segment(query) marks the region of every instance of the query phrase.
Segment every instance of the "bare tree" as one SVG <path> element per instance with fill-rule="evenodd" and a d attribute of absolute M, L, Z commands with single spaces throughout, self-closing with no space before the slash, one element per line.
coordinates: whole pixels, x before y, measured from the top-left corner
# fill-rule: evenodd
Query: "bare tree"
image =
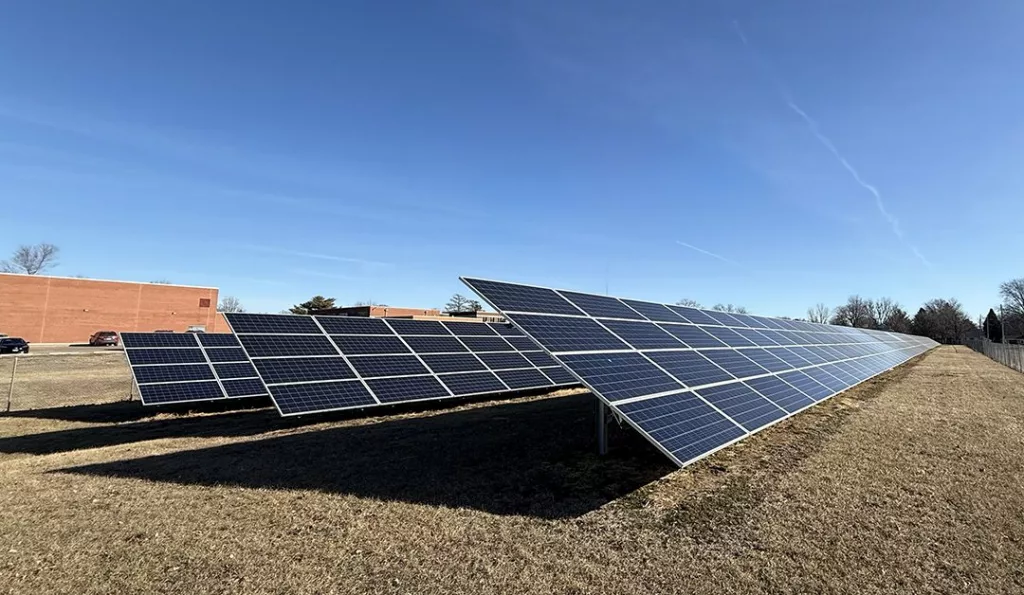
<path fill-rule="evenodd" d="M 682 298 L 676 302 L 676 305 L 687 307 L 696 308 L 702 308 L 701 304 L 695 300 L 687 298 Z"/>
<path fill-rule="evenodd" d="M 873 315 L 873 308 L 871 300 L 863 298 L 858 295 L 849 296 L 847 303 L 836 308 L 833 313 L 831 324 L 861 328 L 875 328 L 877 325 Z"/>
<path fill-rule="evenodd" d="M 906 311 L 903 310 L 900 306 L 896 306 L 886 319 L 882 322 L 882 326 L 887 330 L 900 333 L 912 333 L 912 322 Z"/>
<path fill-rule="evenodd" d="M 1005 312 L 1020 316 L 1024 316 L 1024 277 L 1001 283 L 999 289 L 1000 295 L 1003 299 L 1003 308 Z"/>
<path fill-rule="evenodd" d="M 45 243 L 34 245 L 22 245 L 16 249 L 10 260 L 0 261 L 0 272 L 29 274 L 34 275 L 49 269 L 56 265 L 59 248 L 53 244 Z"/>
<path fill-rule="evenodd" d="M 878 325 L 883 325 L 888 320 L 895 310 L 899 308 L 899 304 L 889 297 L 884 297 L 873 301 L 869 301 L 871 308 L 871 313 L 874 320 Z"/>
<path fill-rule="evenodd" d="M 961 304 L 955 299 L 935 299 L 926 303 L 918 312 L 913 321 L 913 330 L 916 334 L 928 336 L 936 341 L 954 344 L 964 342 L 967 332 L 976 328 L 970 317 L 965 313 Z"/>
<path fill-rule="evenodd" d="M 443 310 L 447 313 L 456 313 L 478 311 L 479 307 L 479 303 L 456 292 L 450 299 Z M 474 304 L 478 307 L 477 310 L 474 310 Z"/>
<path fill-rule="evenodd" d="M 831 309 L 826 305 L 822 303 L 818 303 L 811 308 L 808 308 L 807 313 L 807 321 L 814 323 L 827 324 L 831 316 Z"/>
<path fill-rule="evenodd" d="M 747 314 L 748 312 L 746 308 L 742 306 L 736 306 L 730 303 L 729 304 L 725 304 L 717 303 L 711 309 L 724 312 L 731 313 Z"/>
<path fill-rule="evenodd" d="M 236 313 L 246 312 L 239 298 L 232 296 L 225 296 L 221 301 L 217 308 L 219 312 Z"/>

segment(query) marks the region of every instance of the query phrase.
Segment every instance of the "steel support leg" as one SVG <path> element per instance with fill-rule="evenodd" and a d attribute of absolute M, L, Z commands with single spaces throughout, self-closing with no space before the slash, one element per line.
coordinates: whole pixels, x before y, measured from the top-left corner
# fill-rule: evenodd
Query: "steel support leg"
<path fill-rule="evenodd" d="M 598 399 L 597 402 L 598 409 L 597 414 L 597 429 L 598 451 L 599 455 L 606 455 L 608 450 L 607 429 L 607 407 L 604 402 Z"/>

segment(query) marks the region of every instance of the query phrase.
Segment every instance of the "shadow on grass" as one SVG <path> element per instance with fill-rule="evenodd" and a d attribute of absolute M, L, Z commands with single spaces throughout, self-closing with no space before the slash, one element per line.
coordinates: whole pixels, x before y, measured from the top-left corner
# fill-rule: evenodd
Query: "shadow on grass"
<path fill-rule="evenodd" d="M 29 409 L 0 413 L 0 417 L 47 419 L 62 421 L 93 423 L 123 423 L 144 420 L 163 413 L 184 414 L 196 412 L 205 413 L 259 409 L 271 407 L 273 403 L 266 397 L 261 398 L 229 399 L 215 401 L 159 406 L 143 406 L 139 400 L 110 402 L 110 403 L 79 405 L 37 409 Z"/>
<path fill-rule="evenodd" d="M 214 447 L 64 469 L 56 472 L 142 479 L 180 484 L 275 489 L 298 489 L 439 506 L 471 508 L 497 514 L 519 514 L 551 519 L 578 516 L 626 494 L 676 469 L 633 431 L 614 431 L 612 452 L 604 457 L 597 456 L 594 429 L 595 400 L 589 393 L 564 397 L 484 407 L 425 417 L 391 420 L 369 425 L 331 428 Z"/>

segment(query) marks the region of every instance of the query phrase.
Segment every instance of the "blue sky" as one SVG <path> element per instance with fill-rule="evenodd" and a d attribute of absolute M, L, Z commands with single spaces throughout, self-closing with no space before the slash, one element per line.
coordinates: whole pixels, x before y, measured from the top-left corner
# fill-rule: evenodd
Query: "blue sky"
<path fill-rule="evenodd" d="M 6 3 L 0 33 L 0 255 L 22 243 L 53 242 L 63 250 L 56 274 L 217 286 L 253 311 L 276 311 L 321 292 L 345 303 L 368 299 L 403 306 L 441 306 L 452 292 L 467 292 L 456 277 L 471 275 L 666 301 L 733 302 L 762 314 L 799 316 L 816 301 L 836 305 L 850 294 L 893 297 L 912 310 L 927 298 L 957 296 L 974 316 L 996 303 L 998 282 L 1019 276 L 1024 86 L 1019 75 L 1024 49 L 1019 30 L 1024 4 L 1012 2 L 876 2 L 546 2 L 486 3 L 457 0 L 426 2 L 38 2 Z"/>

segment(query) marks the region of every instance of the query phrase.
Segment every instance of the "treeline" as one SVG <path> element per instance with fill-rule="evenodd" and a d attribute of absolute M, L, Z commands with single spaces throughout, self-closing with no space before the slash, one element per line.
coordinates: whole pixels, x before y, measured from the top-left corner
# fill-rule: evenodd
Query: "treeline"
<path fill-rule="evenodd" d="M 956 298 L 940 298 L 931 300 L 922 305 L 912 317 L 902 305 L 887 297 L 872 299 L 856 295 L 849 297 L 845 304 L 832 308 L 820 303 L 807 310 L 807 321 L 860 328 L 884 330 L 926 336 L 943 343 L 962 343 L 967 337 L 968 333 L 978 328 Z"/>

